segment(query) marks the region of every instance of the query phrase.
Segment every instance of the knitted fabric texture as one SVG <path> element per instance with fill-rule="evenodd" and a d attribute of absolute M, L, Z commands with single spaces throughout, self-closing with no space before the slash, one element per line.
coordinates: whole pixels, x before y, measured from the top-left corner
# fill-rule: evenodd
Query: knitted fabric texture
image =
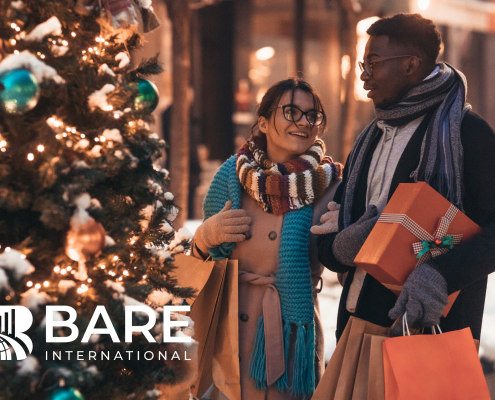
<path fill-rule="evenodd" d="M 314 307 L 309 256 L 309 235 L 314 207 L 310 204 L 294 211 L 284 214 L 279 251 L 279 264 L 275 285 L 279 293 L 283 325 L 285 360 L 285 373 L 275 382 L 279 391 L 289 390 L 296 395 L 308 395 L 313 393 L 315 388 L 315 340 Z M 234 155 L 224 163 L 215 176 L 204 202 L 205 220 L 219 212 L 228 200 L 232 200 L 232 209 L 238 209 L 241 205 L 241 198 L 242 186 L 236 174 L 236 162 L 237 156 Z M 257 330 L 250 363 L 250 376 L 255 382 L 256 389 L 267 390 L 266 360 L 263 316 L 258 321 Z M 290 388 L 287 375 L 291 325 L 297 326 L 297 331 L 292 382 Z M 228 258 L 234 246 L 234 243 L 225 243 L 215 248 L 208 250 L 214 259 Z"/>
<path fill-rule="evenodd" d="M 297 158 L 284 163 L 272 163 L 267 157 L 266 150 L 266 138 L 259 136 L 252 136 L 239 150 L 237 160 L 237 173 L 244 189 L 263 207 L 264 211 L 279 215 L 289 211 L 299 209 L 311 203 L 323 193 L 330 183 L 341 176 L 342 167 L 341 163 L 333 163 L 331 158 L 325 156 L 325 146 L 323 141 L 319 139 L 303 154 Z"/>
<path fill-rule="evenodd" d="M 357 140 L 348 158 L 349 172 L 342 200 L 341 219 L 343 229 L 351 224 L 351 211 L 358 179 L 361 175 L 361 170 L 365 159 L 379 130 L 377 126 L 378 120 L 384 120 L 386 124 L 393 126 L 402 126 L 425 114 L 430 112 L 434 113 L 428 126 L 422 145 L 419 165 L 411 175 L 416 182 L 424 180 L 463 212 L 462 202 L 463 150 L 460 137 L 460 129 L 463 116 L 472 108 L 466 101 L 467 87 L 466 78 L 462 73 L 446 63 L 438 63 L 439 72 L 432 77 L 419 82 L 408 89 L 399 99 L 396 103 L 386 109 L 374 108 L 377 118 L 365 128 Z"/>

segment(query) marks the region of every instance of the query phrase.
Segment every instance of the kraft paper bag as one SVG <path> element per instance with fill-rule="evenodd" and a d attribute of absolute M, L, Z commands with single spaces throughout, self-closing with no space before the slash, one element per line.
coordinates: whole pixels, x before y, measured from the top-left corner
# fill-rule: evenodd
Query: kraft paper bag
<path fill-rule="evenodd" d="M 240 377 L 239 352 L 238 294 L 238 267 L 237 260 L 229 260 L 227 266 L 225 282 L 224 286 L 216 336 L 215 339 L 215 346 L 213 358 L 213 380 L 217 388 L 230 400 L 241 400 Z"/>
<path fill-rule="evenodd" d="M 460 330 L 434 335 L 428 335 L 406 336 L 386 339 L 383 344 L 383 351 L 385 386 L 385 400 L 464 400 L 468 399 L 485 400 L 490 400 L 490 396 L 470 329 L 466 328 Z"/>
<path fill-rule="evenodd" d="M 190 287 L 196 290 L 198 296 L 210 277 L 215 261 L 206 261 L 190 256 L 183 254 L 174 255 L 174 264 L 176 268 L 173 273 L 180 287 Z M 185 299 L 189 305 L 193 304 L 197 297 L 195 298 Z"/>
<path fill-rule="evenodd" d="M 383 336 L 375 336 L 377 335 L 371 337 L 370 350 L 370 359 L 368 381 L 368 387 L 367 400 L 385 400 L 384 368 L 383 359 L 383 341 L 389 337 Z"/>
<path fill-rule="evenodd" d="M 212 371 L 213 357 L 218 324 L 225 282 L 227 266 L 228 260 L 223 260 L 215 261 L 208 280 L 199 294 L 191 308 L 190 316 L 194 323 L 194 338 L 198 343 L 198 378 L 195 383 L 191 388 L 191 392 L 196 396 L 201 395 L 213 384 Z"/>
<path fill-rule="evenodd" d="M 384 387 L 383 366 L 382 343 L 388 336 L 383 336 L 364 334 L 361 349 L 352 396 L 352 400 L 384 400 Z"/>
<path fill-rule="evenodd" d="M 385 336 L 389 336 L 390 332 L 390 328 L 385 328 L 351 316 L 339 341 L 320 382 L 311 400 L 353 400 L 353 392 L 356 380 L 360 359 L 362 345 L 365 334 Z"/>

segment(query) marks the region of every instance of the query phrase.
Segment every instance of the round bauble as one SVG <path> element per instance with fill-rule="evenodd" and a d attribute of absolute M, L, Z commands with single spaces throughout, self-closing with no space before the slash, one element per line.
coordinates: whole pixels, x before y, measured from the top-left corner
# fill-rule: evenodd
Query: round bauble
<path fill-rule="evenodd" d="M 34 108 L 38 101 L 40 93 L 39 86 L 35 77 L 31 72 L 21 69 L 15 69 L 13 70 L 5 71 L 0 76 L 0 107 L 9 114 L 21 115 Z"/>
<path fill-rule="evenodd" d="M 106 233 L 102 225 L 94 220 L 91 220 L 84 224 L 71 228 L 67 234 L 66 243 L 66 255 L 74 261 L 83 262 L 100 253 L 105 244 Z"/>
<path fill-rule="evenodd" d="M 134 100 L 134 105 L 137 110 L 145 109 L 149 112 L 152 112 L 157 107 L 159 99 L 159 95 L 158 90 L 155 84 L 148 80 L 141 78 L 137 78 L 136 81 L 138 93 Z"/>
<path fill-rule="evenodd" d="M 46 400 L 84 400 L 84 398 L 80 392 L 77 389 L 65 387 L 60 387 L 49 393 L 47 397 L 46 396 Z"/>

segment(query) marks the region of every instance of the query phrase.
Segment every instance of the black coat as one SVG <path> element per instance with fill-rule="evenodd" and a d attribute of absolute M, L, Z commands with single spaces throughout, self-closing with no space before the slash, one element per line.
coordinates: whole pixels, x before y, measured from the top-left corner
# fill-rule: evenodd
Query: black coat
<path fill-rule="evenodd" d="M 482 320 L 488 275 L 495 270 L 495 132 L 479 115 L 469 111 L 463 119 L 461 127 L 461 137 L 464 153 L 464 183 L 463 202 L 466 215 L 483 228 L 482 232 L 449 252 L 434 259 L 435 266 L 446 279 L 449 294 L 461 290 L 448 315 L 441 318 L 440 326 L 444 332 L 470 327 L 475 339 L 480 338 Z M 398 297 L 368 274 L 365 279 L 356 307 L 354 316 L 388 328 L 393 322 L 388 316 L 388 312 L 395 304 Z M 344 265 L 336 260 L 331 251 L 336 232 L 319 236 L 318 243 L 319 261 L 330 270 L 340 273 L 348 272 L 340 301 L 336 335 L 339 339 L 351 314 L 346 309 L 347 296 L 354 276 L 355 268 Z M 389 194 L 389 200 L 399 183 L 412 183 L 411 172 L 415 170 L 419 162 L 421 146 L 431 114 L 426 116 L 409 141 L 399 161 L 393 177 Z M 378 135 L 364 161 L 362 173 L 358 178 L 355 196 L 355 202 L 352 208 L 352 222 L 356 221 L 364 214 L 367 188 L 367 178 L 372 156 L 381 135 Z M 339 204 L 349 171 L 346 163 L 342 182 L 337 190 L 334 200 Z M 339 231 L 342 230 L 342 218 L 339 218 Z"/>

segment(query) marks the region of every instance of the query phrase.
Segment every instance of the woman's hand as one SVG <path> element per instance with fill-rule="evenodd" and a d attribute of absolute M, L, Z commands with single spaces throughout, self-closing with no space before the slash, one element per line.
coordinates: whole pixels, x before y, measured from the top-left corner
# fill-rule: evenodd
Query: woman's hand
<path fill-rule="evenodd" d="M 246 238 L 245 233 L 249 231 L 252 220 L 243 209 L 230 210 L 232 203 L 229 199 L 225 204 L 224 208 L 217 214 L 207 219 L 198 228 L 195 235 L 195 239 L 196 243 L 201 250 L 207 251 L 207 249 L 215 247 L 223 243 L 230 242 L 241 242 Z"/>
<path fill-rule="evenodd" d="M 315 225 L 310 228 L 311 233 L 320 235 L 338 231 L 338 218 L 340 207 L 340 205 L 333 201 L 330 201 L 327 206 L 329 211 L 321 216 L 320 221 L 320 225 Z"/>

